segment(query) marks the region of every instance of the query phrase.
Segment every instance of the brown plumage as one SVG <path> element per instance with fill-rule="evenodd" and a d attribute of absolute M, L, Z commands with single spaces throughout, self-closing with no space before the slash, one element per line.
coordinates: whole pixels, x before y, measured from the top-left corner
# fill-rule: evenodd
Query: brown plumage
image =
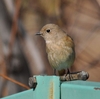
<path fill-rule="evenodd" d="M 64 69 L 69 68 L 71 66 L 72 66 L 73 63 L 75 58 L 74 43 L 70 36 L 67 35 L 58 25 L 52 24 L 48 24 L 46 25 L 41 29 L 40 33 L 37 34 L 40 35 L 44 38 L 44 39 L 46 43 L 46 50 L 48 57 L 49 62 L 52 67 L 60 72 Z"/>

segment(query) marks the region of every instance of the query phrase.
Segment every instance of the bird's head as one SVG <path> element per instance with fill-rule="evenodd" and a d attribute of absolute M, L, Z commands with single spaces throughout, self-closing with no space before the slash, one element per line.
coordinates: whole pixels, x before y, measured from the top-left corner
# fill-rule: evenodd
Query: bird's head
<path fill-rule="evenodd" d="M 36 34 L 39 35 L 43 37 L 46 42 L 53 41 L 54 40 L 55 41 L 61 38 L 61 37 L 66 35 L 65 32 L 62 31 L 58 25 L 52 24 L 48 24 L 46 25 L 41 29 L 39 33 Z"/>

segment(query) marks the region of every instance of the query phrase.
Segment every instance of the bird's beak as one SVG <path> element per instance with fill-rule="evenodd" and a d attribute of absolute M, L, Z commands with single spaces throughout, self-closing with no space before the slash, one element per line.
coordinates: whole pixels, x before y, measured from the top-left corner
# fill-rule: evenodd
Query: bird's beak
<path fill-rule="evenodd" d="M 39 32 L 37 33 L 35 34 L 37 35 L 43 35 Z"/>

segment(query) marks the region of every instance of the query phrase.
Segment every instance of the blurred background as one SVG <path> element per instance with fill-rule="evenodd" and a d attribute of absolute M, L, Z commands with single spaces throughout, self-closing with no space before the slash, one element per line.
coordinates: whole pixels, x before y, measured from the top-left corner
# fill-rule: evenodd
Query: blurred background
<path fill-rule="evenodd" d="M 26 90 L 26 89 L 22 87 L 3 78 L 2 75 L 6 75 L 11 78 L 16 80 L 28 86 L 28 80 L 30 76 L 41 74 L 41 73 L 45 68 L 47 75 L 53 75 L 53 71 L 49 64 L 46 53 L 45 48 L 45 43 L 42 37 L 37 36 L 35 35 L 45 24 L 50 23 L 58 24 L 62 29 L 74 39 L 75 44 L 76 58 L 74 63 L 71 69 L 72 72 L 76 71 L 80 71 L 83 70 L 88 72 L 90 76 L 88 80 L 90 81 L 94 81 L 99 82 L 100 80 L 100 0 L 47 0 L 0 0 L 0 97 L 6 96 L 9 95 Z"/>

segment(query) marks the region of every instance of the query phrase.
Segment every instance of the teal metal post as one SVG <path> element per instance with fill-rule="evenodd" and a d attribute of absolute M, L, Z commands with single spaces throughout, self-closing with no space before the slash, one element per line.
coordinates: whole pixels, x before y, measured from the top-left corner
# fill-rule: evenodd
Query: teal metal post
<path fill-rule="evenodd" d="M 33 96 L 33 89 L 25 91 L 15 94 L 2 98 L 0 98 L 1 99 L 34 99 Z"/>
<path fill-rule="evenodd" d="M 55 76 L 36 76 L 37 84 L 36 88 L 33 93 L 33 99 L 60 99 L 60 82 L 59 77 Z"/>
<path fill-rule="evenodd" d="M 100 83 L 96 82 L 82 81 L 69 81 L 67 82 L 63 82 L 61 85 L 61 99 L 100 99 Z"/>
<path fill-rule="evenodd" d="M 36 81 L 37 83 L 36 88 L 34 88 L 30 90 L 25 91 L 9 96 L 2 98 L 0 99 L 100 99 L 100 83 L 98 82 L 81 81 L 65 81 L 61 82 L 59 77 L 57 76 L 36 76 Z"/>
<path fill-rule="evenodd" d="M 60 99 L 60 82 L 59 77 L 55 76 L 36 76 L 37 85 L 35 89 L 28 90 L 28 91 L 21 92 L 13 95 L 2 98 L 0 99 Z"/>

